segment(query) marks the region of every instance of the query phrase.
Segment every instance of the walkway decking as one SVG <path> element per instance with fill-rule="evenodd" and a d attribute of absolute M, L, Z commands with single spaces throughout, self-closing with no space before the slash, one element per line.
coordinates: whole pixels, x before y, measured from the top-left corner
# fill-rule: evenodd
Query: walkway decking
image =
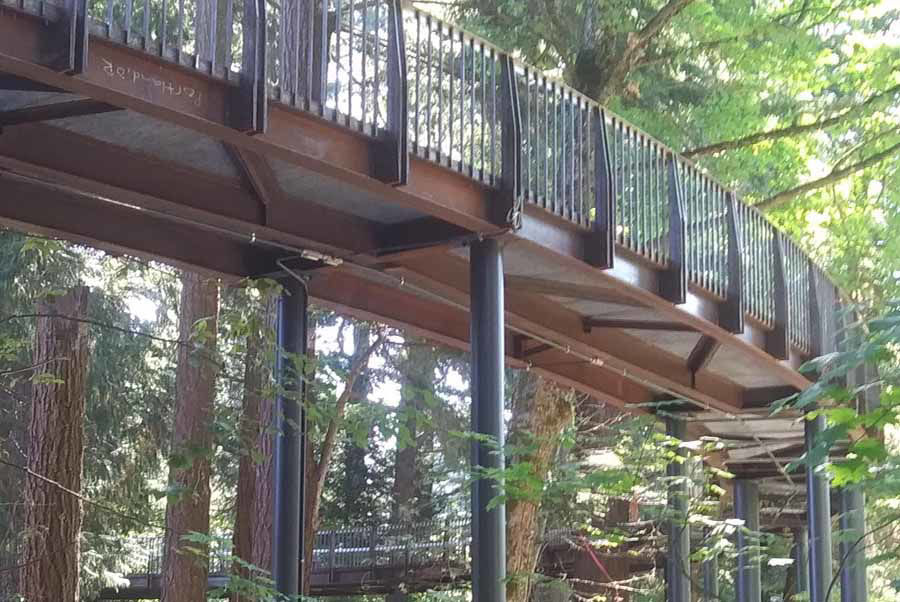
<path fill-rule="evenodd" d="M 497 235 L 504 243 L 508 361 L 637 412 L 658 399 L 687 399 L 695 434 L 717 433 L 711 417 L 753 412 L 810 383 L 797 369 L 807 358 L 836 349 L 841 316 L 838 291 L 794 243 L 716 181 L 648 135 L 573 90 L 517 62 L 489 44 L 397 0 L 319 0 L 297 4 L 302 10 L 281 12 L 263 1 L 210 0 L 220 16 L 216 35 L 198 19 L 195 1 L 113 0 L 102 3 L 0 0 L 0 223 L 235 278 L 292 273 L 309 276 L 309 293 L 322 305 L 397 325 L 455 347 L 466 348 L 469 341 L 467 241 Z M 770 471 L 777 471 L 766 441 L 802 436 L 802 425 L 791 423 L 750 433 Z"/>

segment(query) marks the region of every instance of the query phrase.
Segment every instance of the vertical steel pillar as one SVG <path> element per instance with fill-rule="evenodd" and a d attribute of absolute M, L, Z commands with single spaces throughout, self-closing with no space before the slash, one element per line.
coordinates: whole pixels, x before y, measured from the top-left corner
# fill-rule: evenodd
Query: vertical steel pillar
<path fill-rule="evenodd" d="M 690 527 L 687 522 L 688 502 L 687 462 L 671 462 L 666 469 L 671 481 L 668 492 L 668 510 L 670 514 L 668 539 L 669 553 L 667 557 L 666 578 L 667 602 L 691 602 L 690 532 Z M 676 417 L 666 417 L 667 434 L 682 441 L 686 439 L 686 421 Z"/>
<path fill-rule="evenodd" d="M 795 590 L 797 594 L 800 594 L 809 592 L 809 568 L 808 549 L 809 545 L 808 532 L 805 527 L 800 527 L 793 530 L 793 535 L 794 541 L 792 555 L 794 560 L 796 575 L 796 585 Z"/>
<path fill-rule="evenodd" d="M 718 555 L 713 555 L 702 562 L 702 587 L 701 598 L 702 602 L 719 602 L 718 565 Z"/>
<path fill-rule="evenodd" d="M 864 541 L 859 541 L 864 535 L 866 530 L 865 521 L 865 495 L 860 485 L 847 486 L 841 490 L 840 526 L 842 533 L 840 545 L 840 552 L 843 565 L 841 571 L 841 602 L 867 602 L 866 554 Z"/>
<path fill-rule="evenodd" d="M 488 436 L 501 446 L 504 441 L 504 288 L 501 249 L 498 240 L 490 239 L 471 243 L 470 252 L 472 426 L 473 432 Z M 472 589 L 474 602 L 506 602 L 506 516 L 505 505 L 501 504 L 489 510 L 487 506 L 500 492 L 500 486 L 494 481 L 482 478 L 473 482 L 471 503 L 472 519 Z M 503 450 L 476 440 L 472 445 L 472 466 L 490 469 L 502 469 L 504 464 Z"/>
<path fill-rule="evenodd" d="M 289 598 L 300 594 L 300 568 L 303 518 L 305 413 L 302 406 L 303 393 L 305 389 L 301 374 L 296 373 L 304 368 L 287 359 L 292 354 L 306 355 L 307 348 L 307 296 L 305 287 L 292 277 L 284 282 L 284 292 L 278 304 L 276 372 L 279 384 L 276 402 L 276 423 L 277 431 L 275 451 L 274 485 L 275 493 L 273 525 L 273 548 L 272 571 L 276 590 Z"/>
<path fill-rule="evenodd" d="M 826 602 L 826 596 L 832 577 L 832 550 L 830 488 L 828 478 L 821 465 L 808 466 L 806 472 L 808 514 L 809 546 L 810 602 Z M 805 422 L 805 443 L 807 454 L 814 447 L 816 438 L 825 430 L 825 416 L 819 415 L 814 419 Z"/>
<path fill-rule="evenodd" d="M 758 486 L 756 482 L 748 479 L 737 479 L 734 486 L 735 512 L 737 518 L 744 521 L 744 525 L 738 530 L 737 541 L 738 554 L 736 582 L 736 602 L 761 602 L 761 572 L 759 546 L 759 499 Z"/>

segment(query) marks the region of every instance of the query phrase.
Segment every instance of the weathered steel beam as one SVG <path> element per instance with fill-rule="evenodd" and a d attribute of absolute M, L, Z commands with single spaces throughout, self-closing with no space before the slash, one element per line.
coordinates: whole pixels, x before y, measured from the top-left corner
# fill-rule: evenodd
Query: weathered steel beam
<path fill-rule="evenodd" d="M 123 110 L 119 107 L 89 99 L 75 100 L 28 107 L 4 111 L 0 111 L 0 128 L 12 126 L 84 116 Z"/>
<path fill-rule="evenodd" d="M 609 319 L 593 317 L 586 317 L 583 322 L 586 332 L 590 332 L 594 328 L 610 328 L 655 331 L 680 332 L 696 332 L 696 329 L 689 325 L 683 323 L 652 320 L 641 320 Z"/>

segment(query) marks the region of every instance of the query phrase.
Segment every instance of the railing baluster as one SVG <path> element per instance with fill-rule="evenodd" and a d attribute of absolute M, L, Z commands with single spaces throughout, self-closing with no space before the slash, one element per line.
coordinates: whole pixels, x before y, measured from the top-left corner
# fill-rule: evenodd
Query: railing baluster
<path fill-rule="evenodd" d="M 432 76 L 433 66 L 433 40 L 432 19 L 430 15 L 426 15 L 426 27 L 428 31 L 427 70 L 427 80 L 428 98 L 425 104 L 427 129 L 426 132 L 426 158 L 433 159 L 433 147 L 432 143 L 433 123 L 431 113 L 433 94 L 433 80 Z"/>
<path fill-rule="evenodd" d="M 486 169 L 485 124 L 487 114 L 486 95 L 487 90 L 486 79 L 486 70 L 487 52 L 483 41 L 480 46 L 481 58 L 481 73 L 480 78 L 481 94 L 480 145 L 479 170 L 479 180 L 485 182 Z"/>
<path fill-rule="evenodd" d="M 448 165 L 453 167 L 453 158 L 455 146 L 455 133 L 459 133 L 459 153 L 460 157 L 458 170 L 461 170 L 462 160 L 462 151 L 463 145 L 462 143 L 461 126 L 458 131 L 454 126 L 455 98 L 455 76 L 453 70 L 453 66 L 456 60 L 455 50 L 456 38 L 452 26 L 449 33 L 449 42 L 450 64 L 448 77 L 449 82 L 448 112 L 449 116 L 448 120 L 449 148 L 447 153 L 448 157 Z M 462 83 L 460 84 L 458 93 L 461 98 L 463 91 Z"/>
<path fill-rule="evenodd" d="M 334 119 L 337 120 L 340 109 L 339 97 L 341 85 L 340 81 L 341 77 L 341 48 L 342 26 L 342 0 L 334 0 L 335 11 L 334 16 L 335 55 L 334 58 L 334 86 L 333 93 Z M 376 7 L 380 4 L 376 1 Z"/>
<path fill-rule="evenodd" d="M 420 141 L 420 111 L 423 109 L 420 95 L 421 71 L 422 56 L 421 55 L 421 13 L 416 9 L 414 12 L 416 24 L 416 35 L 415 44 L 416 50 L 415 55 L 416 59 L 415 80 L 415 97 L 414 120 L 415 152 L 419 155 Z M 367 2 L 364 2 L 364 6 L 367 6 Z"/>
<path fill-rule="evenodd" d="M 460 152 L 458 166 L 460 173 L 464 173 L 465 157 L 466 129 L 465 125 L 466 67 L 466 62 L 465 58 L 466 50 L 466 46 L 463 33 L 460 30 L 459 35 L 460 50 L 459 61 L 459 122 L 459 130 Z"/>
<path fill-rule="evenodd" d="M 499 181 L 497 174 L 497 98 L 498 94 L 497 89 L 497 51 L 491 48 L 491 88 L 492 92 L 491 97 L 491 185 L 496 186 Z"/>
<path fill-rule="evenodd" d="M 355 52 L 354 45 L 355 0 L 349 0 L 348 15 L 348 71 L 347 78 L 348 82 L 347 89 L 346 115 L 345 119 L 348 126 L 352 123 L 353 90 L 354 66 L 354 56 Z M 361 82 L 360 86 L 365 86 L 364 82 Z M 369 0 L 363 0 L 364 3 Z M 362 120 L 360 120 L 360 125 L 362 124 Z"/>
<path fill-rule="evenodd" d="M 142 49 L 146 52 L 150 50 L 150 0 L 143 0 L 142 27 L 142 38 L 143 36 Z"/>
<path fill-rule="evenodd" d="M 474 38 L 469 38 L 469 49 L 471 58 L 471 62 L 469 71 L 470 87 L 469 118 L 469 135 L 468 137 L 470 149 L 469 154 L 469 165 L 468 174 L 470 178 L 474 178 L 475 170 L 475 153 L 476 147 L 474 118 L 475 114 L 476 87 L 475 80 L 475 55 Z"/>
<path fill-rule="evenodd" d="M 444 24 L 438 20 L 437 25 L 439 35 L 438 38 L 438 91 L 439 95 L 438 108 L 438 128 L 437 132 L 438 140 L 438 157 L 447 152 L 448 155 L 452 154 L 452 148 L 448 151 L 445 150 L 444 143 L 444 50 L 443 36 L 444 34 Z M 452 123 L 452 109 L 450 115 Z M 452 93 L 452 80 L 451 82 L 451 95 Z M 448 158 L 448 164 L 451 159 Z"/>

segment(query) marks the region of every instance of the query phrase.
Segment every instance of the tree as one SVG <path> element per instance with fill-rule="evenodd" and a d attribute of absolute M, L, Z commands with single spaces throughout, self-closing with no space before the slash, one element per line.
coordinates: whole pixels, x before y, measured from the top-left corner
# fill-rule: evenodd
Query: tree
<path fill-rule="evenodd" d="M 306 486 L 305 493 L 304 558 L 312 559 L 316 532 L 321 522 L 320 511 L 324 487 L 330 470 L 333 457 L 344 422 L 347 405 L 355 389 L 356 382 L 367 368 L 370 358 L 383 344 L 385 335 L 383 331 L 378 330 L 373 341 L 370 337 L 359 341 L 360 345 L 354 349 L 353 358 L 348 370 L 344 373 L 341 393 L 335 397 L 325 394 L 323 399 L 319 399 L 313 404 L 314 387 L 307 387 L 307 412 L 312 411 L 321 418 L 316 430 L 320 435 L 317 445 L 313 445 L 312 440 L 308 440 Z M 303 569 L 303 593 L 308 595 L 311 575 L 312 562 L 305 562 Z M 307 378 L 312 367 L 304 367 L 307 372 Z M 317 391 L 321 394 L 327 391 Z"/>
<path fill-rule="evenodd" d="M 438 357 L 438 350 L 417 339 L 406 340 L 406 347 L 399 371 L 401 382 L 401 395 L 397 413 L 399 419 L 397 442 L 398 449 L 395 456 L 392 506 L 391 510 L 392 522 L 413 522 L 419 519 L 430 518 L 434 511 L 430 491 L 430 484 L 426 482 L 428 468 L 426 455 L 433 450 L 434 431 L 423 418 L 431 403 L 428 398 L 434 396 L 434 383 Z"/>
<path fill-rule="evenodd" d="M 207 543 L 186 541 L 192 533 L 209 534 L 210 484 L 210 460 L 213 454 L 213 420 L 216 368 L 215 356 L 218 301 L 218 285 L 216 281 L 185 271 L 181 276 L 182 288 L 179 321 L 179 340 L 173 441 L 169 465 L 169 484 L 166 513 L 166 527 L 161 598 L 163 602 L 192 602 L 206 598 L 208 567 L 206 559 Z"/>
<path fill-rule="evenodd" d="M 250 306 L 250 314 L 256 318 L 247 327 L 243 383 L 243 393 L 239 432 L 239 461 L 233 537 L 234 556 L 265 571 L 271 571 L 272 529 L 274 501 L 273 473 L 274 469 L 274 445 L 272 424 L 274 404 L 270 396 L 273 365 L 271 361 L 274 338 L 276 299 L 270 293 L 260 301 L 244 295 L 244 311 Z M 235 565 L 233 572 L 246 577 L 250 576 L 245 566 Z M 242 598 L 232 593 L 232 599 L 236 602 Z"/>
<path fill-rule="evenodd" d="M 80 495 L 83 469 L 85 396 L 88 368 L 88 335 L 86 323 L 88 288 L 76 287 L 60 297 L 47 299 L 38 304 L 34 354 L 35 371 L 32 388 L 32 402 L 28 449 L 28 477 L 25 483 L 25 525 L 26 538 L 20 578 L 20 593 L 28 600 L 36 602 L 77 602 L 79 598 L 79 574 L 80 542 L 83 510 Z"/>
<path fill-rule="evenodd" d="M 517 473 L 524 470 L 528 476 L 520 480 L 516 491 L 508 493 L 507 506 L 507 572 L 510 577 L 507 589 L 507 602 L 528 602 L 532 580 L 539 554 L 539 543 L 542 530 L 539 520 L 539 513 L 548 475 L 552 469 L 561 437 L 566 426 L 571 423 L 574 415 L 571 394 L 546 380 L 527 372 L 519 375 L 514 395 L 508 447 L 512 455 L 511 465 Z"/>

